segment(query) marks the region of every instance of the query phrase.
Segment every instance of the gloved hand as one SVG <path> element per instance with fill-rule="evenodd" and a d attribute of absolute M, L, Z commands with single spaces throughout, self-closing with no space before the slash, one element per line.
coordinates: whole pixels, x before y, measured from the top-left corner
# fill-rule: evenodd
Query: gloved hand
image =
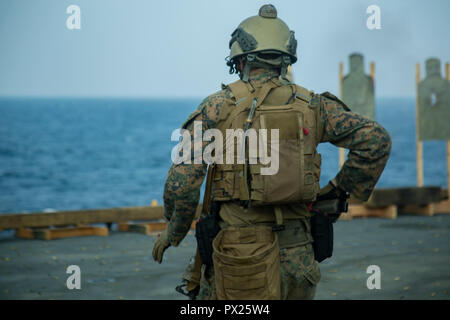
<path fill-rule="evenodd" d="M 317 197 L 317 200 L 319 200 L 334 199 L 339 198 L 345 194 L 345 191 L 340 188 L 335 186 L 335 185 L 331 180 L 325 187 L 321 188 Z"/>
<path fill-rule="evenodd" d="M 346 191 L 336 186 L 335 181 L 330 181 L 325 187 L 321 188 L 317 197 L 316 201 L 338 200 L 339 202 L 338 206 L 339 208 L 337 212 L 323 212 L 330 220 L 334 224 L 339 218 L 342 212 L 347 212 L 347 199 L 349 196 Z"/>
<path fill-rule="evenodd" d="M 168 239 L 168 235 L 167 230 L 164 230 L 164 231 L 160 233 L 158 238 L 154 246 L 152 254 L 155 261 L 156 261 L 161 264 L 163 257 L 163 255 L 165 251 L 170 245 L 170 243 Z"/>

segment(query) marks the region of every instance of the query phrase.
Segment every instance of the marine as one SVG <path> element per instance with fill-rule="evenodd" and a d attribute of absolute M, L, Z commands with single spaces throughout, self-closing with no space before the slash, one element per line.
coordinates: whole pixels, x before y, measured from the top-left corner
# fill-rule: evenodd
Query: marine
<path fill-rule="evenodd" d="M 196 154 L 192 154 L 190 163 L 174 163 L 169 170 L 164 189 L 164 215 L 168 222 L 166 230 L 161 233 L 153 248 L 153 258 L 161 264 L 166 248 L 178 246 L 189 230 L 199 202 L 202 183 L 207 178 L 203 210 L 197 225 L 197 239 L 201 238 L 201 229 L 212 216 L 217 230 L 205 241 L 200 241 L 194 262 L 190 264 L 185 275 L 187 295 L 195 299 L 313 299 L 321 276 L 318 257 L 321 239 L 314 237 L 317 219 L 323 212 L 313 208 L 318 199 L 344 198 L 349 194 L 362 201 L 368 200 L 389 158 L 391 142 L 388 132 L 377 122 L 351 112 L 345 104 L 329 92 L 317 94 L 294 83 L 289 79 L 288 68 L 297 61 L 297 43 L 294 32 L 278 17 L 274 5 L 263 5 L 257 15 L 244 20 L 233 33 L 229 44 L 230 52 L 227 63 L 231 73 L 238 73 L 240 80 L 223 86 L 221 90 L 205 98 L 181 127 L 194 135 L 194 122 L 201 121 L 202 130 L 236 128 L 279 129 L 280 170 L 275 175 L 261 175 L 264 164 L 249 161 L 250 150 L 246 150 L 244 164 L 211 164 L 195 161 Z M 348 157 L 334 179 L 321 189 L 319 185 L 321 158 L 316 145 L 326 142 L 349 149 Z M 212 253 L 205 257 L 208 246 L 212 247 Z M 335 222 L 338 215 L 325 221 Z"/>

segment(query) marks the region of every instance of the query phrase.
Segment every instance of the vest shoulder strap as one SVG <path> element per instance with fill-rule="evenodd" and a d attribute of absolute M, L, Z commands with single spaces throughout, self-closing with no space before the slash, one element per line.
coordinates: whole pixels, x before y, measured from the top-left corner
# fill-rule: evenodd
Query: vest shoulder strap
<path fill-rule="evenodd" d="M 314 94 L 312 91 L 310 91 L 307 89 L 298 85 L 295 85 L 296 89 L 296 97 L 297 97 L 303 100 L 308 103 L 310 103 L 312 98 Z"/>
<path fill-rule="evenodd" d="M 227 85 L 222 84 L 222 88 L 223 90 L 227 89 L 231 91 L 231 94 L 235 101 L 229 100 L 226 103 L 222 105 L 218 118 L 219 122 L 218 126 L 228 119 L 231 112 L 235 108 L 239 105 L 251 100 L 249 96 L 247 100 L 247 98 L 251 93 L 251 91 L 243 81 L 239 80 Z"/>
<path fill-rule="evenodd" d="M 309 108 L 314 112 L 316 125 L 316 144 L 320 143 L 323 135 L 323 122 L 320 105 L 321 103 L 321 95 L 316 94 L 312 91 L 298 85 L 295 85 L 296 89 L 296 97 L 308 103 Z"/>
<path fill-rule="evenodd" d="M 228 128 L 233 120 L 239 113 L 244 111 L 250 107 L 252 103 L 254 98 L 258 99 L 256 106 L 257 107 L 262 104 L 265 98 L 273 88 L 279 86 L 278 82 L 269 80 L 257 91 L 253 91 L 253 92 L 248 89 L 247 84 L 240 80 L 233 83 L 228 86 L 232 92 L 235 96 L 236 101 L 234 102 L 234 106 L 228 107 L 221 111 L 222 113 L 219 117 L 224 121 L 217 127 L 222 131 Z"/>
<path fill-rule="evenodd" d="M 207 214 L 209 214 L 211 210 L 212 193 L 213 177 L 214 179 L 215 170 L 216 166 L 214 164 L 210 164 L 208 167 L 206 181 L 204 196 L 202 208 L 202 213 Z"/>
<path fill-rule="evenodd" d="M 322 140 L 323 135 L 324 125 L 322 117 L 322 110 L 321 105 L 322 101 L 322 97 L 321 95 L 312 93 L 311 98 L 309 105 L 310 109 L 312 109 L 315 115 L 316 123 L 316 144 L 319 144 Z"/>
<path fill-rule="evenodd" d="M 239 80 L 232 83 L 227 85 L 227 86 L 231 91 L 236 100 L 235 104 L 237 105 L 240 102 L 244 99 L 251 95 L 255 92 L 255 90 L 251 85 L 251 84 L 243 82 L 242 80 Z"/>

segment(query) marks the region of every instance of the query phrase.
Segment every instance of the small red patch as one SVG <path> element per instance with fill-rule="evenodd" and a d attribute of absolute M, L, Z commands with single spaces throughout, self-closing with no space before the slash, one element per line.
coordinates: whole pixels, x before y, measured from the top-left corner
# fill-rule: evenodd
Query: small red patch
<path fill-rule="evenodd" d="M 307 128 L 303 128 L 303 132 L 306 136 L 307 135 L 309 134 L 309 130 Z"/>

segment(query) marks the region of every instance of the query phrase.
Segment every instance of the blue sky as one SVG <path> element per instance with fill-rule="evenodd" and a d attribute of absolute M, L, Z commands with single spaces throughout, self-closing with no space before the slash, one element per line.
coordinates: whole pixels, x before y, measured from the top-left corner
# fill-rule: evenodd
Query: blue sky
<path fill-rule="evenodd" d="M 69 0 L 2 0 L 0 4 L 0 95 L 39 96 L 204 97 L 220 89 L 220 84 L 235 81 L 236 75 L 229 75 L 224 59 L 228 54 L 228 41 L 233 30 L 246 17 L 257 14 L 259 7 L 268 1 L 145 0 Z M 299 61 L 293 67 L 296 83 L 316 92 L 329 91 L 338 94 L 338 65 L 341 60 L 348 66 L 348 55 L 353 52 L 364 53 L 367 73 L 369 61 L 376 61 L 376 93 L 377 97 L 415 95 L 415 64 L 432 56 L 450 62 L 450 49 L 448 17 L 450 13 L 450 0 L 413 1 L 399 0 L 380 1 L 370 0 L 341 0 L 289 1 L 271 1 L 277 7 L 278 15 L 297 33 Z M 81 8 L 81 30 L 68 30 L 66 26 L 66 8 L 73 3 Z M 381 30 L 368 30 L 366 26 L 366 8 L 373 3 L 381 8 Z"/>

